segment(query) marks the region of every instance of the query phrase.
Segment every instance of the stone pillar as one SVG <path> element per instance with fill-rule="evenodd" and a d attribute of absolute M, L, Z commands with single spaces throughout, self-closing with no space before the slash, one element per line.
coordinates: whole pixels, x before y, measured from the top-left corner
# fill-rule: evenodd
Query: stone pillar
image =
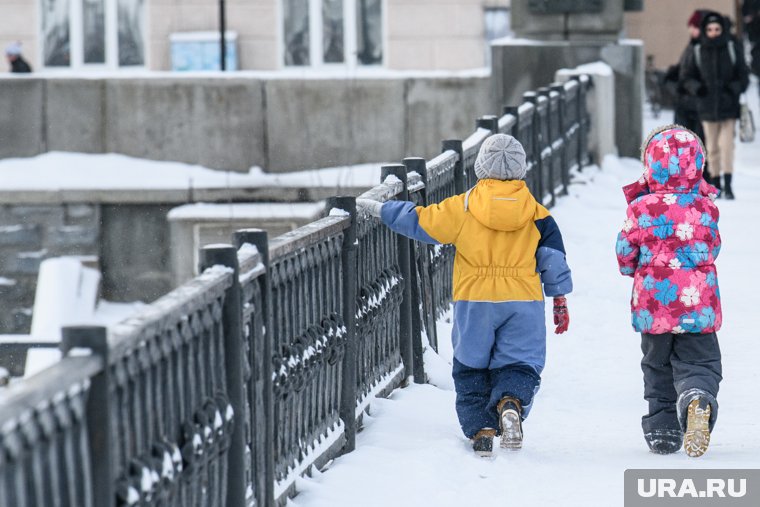
<path fill-rule="evenodd" d="M 641 1 L 616 0 L 512 0 L 513 24 L 518 38 L 503 40 L 492 47 L 492 90 L 495 101 L 491 110 L 500 111 L 503 106 L 516 106 L 521 102 L 523 93 L 552 82 L 558 70 L 601 61 L 613 68 L 615 83 L 615 141 L 621 156 L 638 157 L 642 134 L 642 118 L 644 78 L 643 47 L 641 41 L 621 39 L 624 8 L 641 7 Z"/>

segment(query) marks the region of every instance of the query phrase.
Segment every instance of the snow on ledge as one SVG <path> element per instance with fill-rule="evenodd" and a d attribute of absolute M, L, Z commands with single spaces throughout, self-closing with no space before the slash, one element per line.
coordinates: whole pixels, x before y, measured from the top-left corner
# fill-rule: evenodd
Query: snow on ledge
<path fill-rule="evenodd" d="M 377 163 L 314 169 L 285 173 L 266 173 L 259 167 L 252 167 L 248 173 L 216 170 L 201 166 L 177 162 L 142 159 L 114 153 L 102 154 L 89 154 L 52 151 L 34 157 L 20 158 L 9 158 L 0 160 L 0 190 L 4 192 L 23 191 L 110 190 L 178 190 L 273 187 L 371 188 L 380 181 L 382 163 Z"/>

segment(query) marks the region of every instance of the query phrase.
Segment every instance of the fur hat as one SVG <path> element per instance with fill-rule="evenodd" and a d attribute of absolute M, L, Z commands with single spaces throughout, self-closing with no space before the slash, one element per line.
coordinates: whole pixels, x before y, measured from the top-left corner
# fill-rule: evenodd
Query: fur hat
<path fill-rule="evenodd" d="M 527 170 L 526 155 L 522 145 L 514 137 L 504 134 L 494 134 L 484 141 L 480 149 L 475 162 L 474 169 L 478 179 L 515 180 L 524 180 Z"/>
<path fill-rule="evenodd" d="M 19 42 L 14 42 L 5 47 L 5 51 L 6 55 L 12 56 L 16 56 L 21 55 L 21 43 Z"/>

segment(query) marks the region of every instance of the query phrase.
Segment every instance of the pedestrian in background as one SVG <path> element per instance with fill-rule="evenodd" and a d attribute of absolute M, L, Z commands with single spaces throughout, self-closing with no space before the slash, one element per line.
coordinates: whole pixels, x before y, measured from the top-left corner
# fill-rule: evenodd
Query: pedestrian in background
<path fill-rule="evenodd" d="M 665 79 L 665 84 L 670 94 L 674 99 L 674 123 L 683 126 L 696 133 L 702 140 L 706 142 L 698 110 L 697 98 L 682 87 L 679 78 L 681 69 L 685 67 L 692 57 L 694 48 L 700 42 L 701 32 L 701 23 L 703 18 L 709 11 L 696 9 L 687 21 L 687 28 L 690 39 L 688 44 L 683 51 L 677 64 L 670 66 L 666 72 Z"/>
<path fill-rule="evenodd" d="M 6 57 L 11 67 L 9 72 L 16 73 L 28 73 L 32 72 L 31 66 L 28 63 L 22 56 L 21 46 L 21 42 L 15 42 L 8 45 L 5 50 Z"/>
<path fill-rule="evenodd" d="M 694 46 L 692 56 L 680 71 L 680 78 L 683 88 L 696 98 L 699 113 L 707 143 L 708 168 L 710 176 L 709 182 L 719 189 L 723 189 L 726 199 L 734 199 L 732 183 L 735 142 L 735 133 L 737 120 L 740 116 L 740 97 L 749 85 L 749 73 L 745 61 L 742 46 L 730 32 L 730 21 L 719 13 L 711 12 L 702 17 L 702 34 L 698 43 Z"/>

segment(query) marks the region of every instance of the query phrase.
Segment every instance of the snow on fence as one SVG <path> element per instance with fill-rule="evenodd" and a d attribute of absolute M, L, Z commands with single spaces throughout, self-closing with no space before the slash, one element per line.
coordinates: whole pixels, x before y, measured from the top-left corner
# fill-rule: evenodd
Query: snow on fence
<path fill-rule="evenodd" d="M 200 251 L 202 274 L 154 302 L 132 318 L 114 327 L 64 327 L 61 362 L 30 378 L 19 381 L 0 393 L 0 505 L 93 507 L 127 505 L 266 507 L 283 504 L 296 493 L 296 478 L 354 448 L 362 417 L 374 397 L 385 395 L 409 378 L 424 383 L 423 340 L 436 349 L 435 320 L 450 305 L 453 247 L 418 244 L 394 234 L 373 217 L 358 217 L 354 197 L 335 197 L 327 203 L 327 217 L 269 241 L 265 231 L 247 230 L 235 232 L 232 245 L 209 245 Z M 528 156 L 528 184 L 539 200 L 551 205 L 566 189 L 570 173 L 588 164 L 586 93 L 590 80 L 585 75 L 567 83 L 525 94 L 525 104 L 479 119 L 476 130 L 466 141 L 443 141 L 443 154 L 429 161 L 415 157 L 383 168 L 383 182 L 361 196 L 378 200 L 407 199 L 424 206 L 464 191 L 475 183 L 474 162 L 482 142 L 495 132 L 514 134 L 524 145 Z"/>

